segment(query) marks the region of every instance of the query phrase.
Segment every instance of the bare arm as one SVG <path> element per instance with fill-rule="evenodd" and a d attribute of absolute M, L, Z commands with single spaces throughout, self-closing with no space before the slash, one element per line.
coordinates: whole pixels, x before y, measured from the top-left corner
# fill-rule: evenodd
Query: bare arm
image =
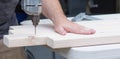
<path fill-rule="evenodd" d="M 57 33 L 64 35 L 69 32 L 72 33 L 81 34 L 85 34 L 89 35 L 90 34 L 94 34 L 95 32 L 95 30 L 87 28 L 81 25 L 79 25 L 68 20 L 67 19 L 67 18 L 64 14 L 60 4 L 59 1 L 60 0 L 42 0 L 42 4 L 43 8 L 42 7 L 43 11 L 43 14 L 47 17 L 53 21 L 55 30 Z"/>
<path fill-rule="evenodd" d="M 67 19 L 63 12 L 59 2 L 58 0 L 42 0 L 43 8 L 43 14 L 47 17 L 49 18 L 55 23 L 59 21 L 67 20 Z"/>

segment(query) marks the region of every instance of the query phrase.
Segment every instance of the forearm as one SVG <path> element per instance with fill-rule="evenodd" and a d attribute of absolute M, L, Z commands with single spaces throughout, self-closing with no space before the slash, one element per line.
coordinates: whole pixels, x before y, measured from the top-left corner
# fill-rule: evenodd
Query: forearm
<path fill-rule="evenodd" d="M 43 8 L 43 14 L 47 17 L 52 20 L 55 25 L 54 26 L 55 31 L 60 34 L 64 35 L 69 32 L 72 33 L 81 34 L 85 34 L 89 35 L 90 34 L 94 34 L 95 32 L 95 30 L 86 28 L 87 27 L 82 26 L 67 20 L 66 16 L 64 14 L 60 5 L 59 0 L 42 0 L 42 5 L 43 3 L 42 7 L 43 6 L 42 10 Z"/>
<path fill-rule="evenodd" d="M 65 15 L 64 14 L 60 4 L 58 0 L 42 0 L 42 2 L 43 6 L 42 4 L 43 13 L 44 15 L 53 21 L 53 23 L 60 22 L 58 21 L 63 21 L 67 20 Z"/>

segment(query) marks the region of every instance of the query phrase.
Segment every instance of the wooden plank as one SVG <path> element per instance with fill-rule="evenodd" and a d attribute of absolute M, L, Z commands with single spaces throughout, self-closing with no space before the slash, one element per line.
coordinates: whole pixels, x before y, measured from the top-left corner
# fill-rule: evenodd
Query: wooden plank
<path fill-rule="evenodd" d="M 11 29 L 10 28 L 9 33 L 11 34 L 4 36 L 4 41 L 5 45 L 7 45 L 9 47 L 19 47 L 26 46 L 43 45 L 47 45 L 52 48 L 56 49 L 57 48 L 65 48 L 69 47 L 84 46 L 99 45 L 103 44 L 107 44 L 120 43 L 120 20 L 103 20 L 99 21 L 88 21 L 78 22 L 76 23 L 81 24 L 87 27 L 90 27 L 96 29 L 96 34 L 92 35 L 84 35 L 76 34 L 68 33 L 68 34 L 64 36 L 60 35 L 54 31 L 53 24 L 40 24 L 37 28 L 37 33 L 38 34 L 34 35 L 34 27 L 32 25 L 18 26 L 14 26 L 10 27 Z"/>
<path fill-rule="evenodd" d="M 46 45 L 46 41 L 47 37 L 41 36 L 43 37 L 39 37 L 28 35 L 5 35 L 4 37 L 4 41 L 3 41 L 6 46 L 11 47 L 17 47 L 28 46 L 41 45 Z"/>
<path fill-rule="evenodd" d="M 48 45 L 53 48 L 62 48 L 71 47 L 84 46 L 100 45 L 105 44 L 118 43 L 120 43 L 120 34 L 116 35 L 108 35 L 112 33 L 110 33 L 106 34 L 104 33 L 99 34 L 102 36 L 100 36 L 97 34 L 93 36 L 93 35 L 88 36 L 80 35 L 76 35 L 68 34 L 69 37 L 55 37 L 57 38 L 53 37 L 53 38 L 48 40 L 47 42 L 47 46 Z M 73 37 L 70 37 L 71 36 Z"/>

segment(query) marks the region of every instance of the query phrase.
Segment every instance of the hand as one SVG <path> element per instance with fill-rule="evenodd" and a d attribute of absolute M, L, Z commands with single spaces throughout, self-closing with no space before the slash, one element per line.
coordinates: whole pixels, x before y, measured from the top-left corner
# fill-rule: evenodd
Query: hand
<path fill-rule="evenodd" d="M 52 20 L 52 21 L 54 24 L 55 31 L 60 34 L 65 35 L 67 33 L 83 34 L 89 35 L 90 34 L 94 34 L 95 32 L 95 30 L 87 28 L 81 25 L 79 25 L 70 21 L 68 21 L 66 16 L 65 16 L 63 11 L 59 2 L 59 0 L 42 0 L 42 7 L 43 11 L 42 11 L 45 16 L 51 20 Z M 52 5 L 53 8 L 51 8 Z"/>
<path fill-rule="evenodd" d="M 67 33 L 71 33 L 80 34 L 87 35 L 94 34 L 96 31 L 93 29 L 88 28 L 81 25 L 79 25 L 70 21 L 66 20 L 67 21 L 62 21 L 56 22 L 54 28 L 56 32 L 62 35 L 66 35 Z"/>

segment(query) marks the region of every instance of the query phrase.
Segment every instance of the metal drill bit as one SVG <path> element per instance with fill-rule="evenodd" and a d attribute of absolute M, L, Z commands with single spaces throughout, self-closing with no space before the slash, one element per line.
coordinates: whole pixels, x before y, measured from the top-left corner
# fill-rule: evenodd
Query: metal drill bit
<path fill-rule="evenodd" d="M 35 28 L 35 32 L 34 32 L 36 36 L 36 30 L 38 29 L 36 29 L 39 23 L 40 15 L 33 15 L 33 17 L 32 21 L 33 25 Z"/>

